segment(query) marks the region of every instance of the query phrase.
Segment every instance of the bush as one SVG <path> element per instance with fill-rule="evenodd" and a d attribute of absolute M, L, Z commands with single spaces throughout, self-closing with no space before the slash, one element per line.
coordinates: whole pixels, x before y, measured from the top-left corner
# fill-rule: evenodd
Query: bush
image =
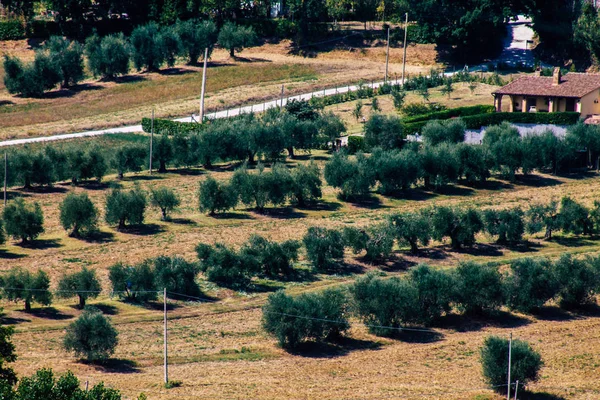
<path fill-rule="evenodd" d="M 76 296 L 79 298 L 79 308 L 84 309 L 87 299 L 96 298 L 101 290 L 101 285 L 97 278 L 94 270 L 90 270 L 85 267 L 83 267 L 81 271 L 65 275 L 60 279 L 58 286 L 58 296 L 64 298 L 70 298 Z"/>
<path fill-rule="evenodd" d="M 433 146 L 446 142 L 451 143 L 459 143 L 464 141 L 465 131 L 466 128 L 464 123 L 459 119 L 452 119 L 454 120 L 443 121 L 443 122 L 436 120 L 429 121 L 422 129 L 422 137 L 426 144 Z"/>
<path fill-rule="evenodd" d="M 3 293 L 4 297 L 10 301 L 24 301 L 25 305 L 25 311 L 31 311 L 31 303 L 34 302 L 44 305 L 50 305 L 52 301 L 52 295 L 49 289 L 50 280 L 48 276 L 44 271 L 40 270 L 34 275 L 28 271 L 14 266 L 6 275 L 2 277 Z"/>
<path fill-rule="evenodd" d="M 431 212 L 432 236 L 435 240 L 439 241 L 448 236 L 451 240 L 451 244 L 454 249 L 458 249 L 464 246 L 472 246 L 475 242 L 475 235 L 482 230 L 483 226 L 479 213 L 474 209 L 455 209 L 447 207 L 437 207 Z"/>
<path fill-rule="evenodd" d="M 238 200 L 238 196 L 232 185 L 216 181 L 210 174 L 205 180 L 201 182 L 198 194 L 199 200 L 199 208 L 201 212 L 209 212 L 210 215 L 214 215 L 218 212 L 224 212 L 236 207 Z"/>
<path fill-rule="evenodd" d="M 523 218 L 524 212 L 519 208 L 513 208 L 515 209 L 495 210 L 488 209 L 483 212 L 483 218 L 486 231 L 493 236 L 498 236 L 497 242 L 503 244 L 513 244 L 522 241 L 522 237 L 525 230 Z"/>
<path fill-rule="evenodd" d="M 365 141 L 363 136 L 349 136 L 348 139 L 348 145 L 347 149 L 348 153 L 349 154 L 353 155 L 359 152 L 363 152 L 366 151 L 366 146 Z"/>
<path fill-rule="evenodd" d="M 510 274 L 504 279 L 504 286 L 506 303 L 509 308 L 523 312 L 532 312 L 537 310 L 542 307 L 545 303 L 555 297 L 559 288 L 553 272 L 552 264 L 548 259 L 538 258 L 525 258 L 511 263 L 510 268 Z"/>
<path fill-rule="evenodd" d="M 21 239 L 21 243 L 24 244 L 31 240 L 35 240 L 44 230 L 43 224 L 44 220 L 43 214 L 39 203 L 28 204 L 21 198 L 17 198 L 6 206 L 3 212 L 4 227 L 7 235 L 11 236 L 15 239 Z"/>
<path fill-rule="evenodd" d="M 65 230 L 70 231 L 70 237 L 76 237 L 85 236 L 97 230 L 98 213 L 96 208 L 86 193 L 77 194 L 75 193 L 69 193 L 62 202 L 59 207 L 60 213 L 60 220 L 61 224 Z"/>
<path fill-rule="evenodd" d="M 169 220 L 169 214 L 178 208 L 181 202 L 179 198 L 173 190 L 166 187 L 160 187 L 155 189 L 151 189 L 151 194 L 150 196 L 152 205 L 160 209 L 162 214 L 162 219 L 166 221 Z"/>
<path fill-rule="evenodd" d="M 76 356 L 84 357 L 88 361 L 95 361 L 106 360 L 113 354 L 118 342 L 118 332 L 112 325 L 109 319 L 96 309 L 90 308 L 85 310 L 76 320 L 67 327 L 65 336 L 63 340 L 63 346 L 65 350 L 75 353 Z"/>
<path fill-rule="evenodd" d="M 341 189 L 340 197 L 347 200 L 359 196 L 363 196 L 369 193 L 371 188 L 375 183 L 375 175 L 369 166 L 368 159 L 360 153 L 356 155 L 356 160 L 351 160 L 346 154 L 338 152 L 326 163 L 324 173 L 325 178 L 328 184 L 336 188 Z"/>
<path fill-rule="evenodd" d="M 499 309 L 504 304 L 504 297 L 502 276 L 496 267 L 479 264 L 472 262 L 466 262 L 459 265 L 455 272 L 455 285 L 454 289 L 455 293 L 455 301 L 462 310 L 468 313 L 476 314 L 480 314 Z"/>
<path fill-rule="evenodd" d="M 329 289 L 318 293 L 302 294 L 295 298 L 287 296 L 282 290 L 268 296 L 268 300 L 263 309 L 263 328 L 269 333 L 277 338 L 280 346 L 287 349 L 295 349 L 303 342 L 310 339 L 319 342 L 326 340 L 335 340 L 351 327 L 346 318 L 347 310 L 347 303 L 344 293 L 337 289 Z"/>
<path fill-rule="evenodd" d="M 563 254 L 553 265 L 552 269 L 554 277 L 558 285 L 559 289 L 557 293 L 561 307 L 570 308 L 577 308 L 592 303 L 600 287 L 600 270 L 598 267 L 598 259 L 579 260 L 574 258 L 569 254 Z"/>
<path fill-rule="evenodd" d="M 506 387 L 508 368 L 508 362 L 509 340 L 494 336 L 490 336 L 485 339 L 481 352 L 481 360 L 484 378 L 496 391 L 502 392 L 506 391 Z M 511 348 L 511 380 L 518 381 L 520 385 L 526 386 L 528 383 L 537 381 L 539 375 L 539 371 L 543 364 L 540 354 L 533 350 L 527 342 L 519 340 L 513 340 Z"/>
<path fill-rule="evenodd" d="M 316 271 L 325 271 L 332 268 L 337 264 L 343 262 L 344 252 L 344 242 L 342 234 L 338 231 L 317 227 L 310 227 L 303 238 L 303 242 L 306 249 L 307 257 Z"/>
<path fill-rule="evenodd" d="M 21 20 L 17 19 L 9 19 L 7 20 L 0 21 L 0 41 L 15 40 L 19 40 L 25 37 L 25 27 Z"/>
<path fill-rule="evenodd" d="M 442 143 L 435 146 L 425 146 L 419 154 L 420 173 L 422 176 L 425 187 L 429 187 L 433 186 L 436 191 L 451 182 L 457 181 L 458 177 L 460 164 L 455 151 L 456 145 L 448 143 Z"/>
<path fill-rule="evenodd" d="M 178 122 L 165 119 L 154 119 L 154 134 L 163 135 L 174 136 L 177 134 L 181 134 L 185 135 L 202 131 L 206 125 L 191 123 Z M 152 118 L 142 118 L 142 130 L 147 133 L 151 133 L 152 129 Z"/>
<path fill-rule="evenodd" d="M 445 120 L 453 118 L 492 113 L 496 111 L 494 105 L 477 105 L 471 106 L 453 108 L 451 109 L 433 112 L 428 112 L 411 117 L 403 118 L 403 123 L 410 123 L 435 120 Z M 426 105 L 418 104 L 414 105 L 423 108 L 427 107 Z"/>
<path fill-rule="evenodd" d="M 295 168 L 291 170 L 291 182 L 290 195 L 298 206 L 304 207 L 308 204 L 319 200 L 322 196 L 322 185 L 321 174 L 318 165 L 312 160 L 308 165 L 302 164 L 298 164 Z"/>
<path fill-rule="evenodd" d="M 252 275 L 256 272 L 256 266 L 252 259 L 249 260 L 243 253 L 238 253 L 222 244 L 218 243 L 214 246 L 201 243 L 197 245 L 196 250 L 198 258 L 200 261 L 200 269 L 209 281 L 214 282 L 226 287 L 241 288 L 248 286 Z"/>
<path fill-rule="evenodd" d="M 71 180 L 74 185 L 82 181 L 88 180 L 95 178 L 97 182 L 101 182 L 108 169 L 108 165 L 104 153 L 99 146 L 94 145 L 87 148 L 85 148 L 74 146 L 68 149 L 66 153 L 66 157 L 71 175 Z"/>
<path fill-rule="evenodd" d="M 370 332 L 383 336 L 395 336 L 403 325 L 414 324 L 418 313 L 418 292 L 416 288 L 405 280 L 394 277 L 387 279 L 380 278 L 370 272 L 365 276 L 358 278 L 350 288 L 356 312 L 367 326 Z"/>
<path fill-rule="evenodd" d="M 428 216 L 423 213 L 407 213 L 403 214 L 397 214 L 390 216 L 389 220 L 396 237 L 400 245 L 409 245 L 412 253 L 417 254 L 419 249 L 418 247 L 419 243 L 423 246 L 427 246 L 431 239 L 431 228 Z"/>
<path fill-rule="evenodd" d="M 387 258 L 391 255 L 394 242 L 394 231 L 390 224 L 386 223 L 379 224 L 370 226 L 365 229 L 361 229 L 350 227 L 344 227 L 343 234 L 345 244 L 352 249 L 355 254 L 359 254 L 361 251 L 366 250 L 365 259 L 371 261 L 379 261 Z"/>
<path fill-rule="evenodd" d="M 120 75 L 125 75 L 129 73 L 131 53 L 130 45 L 123 33 L 106 36 L 102 38 L 95 34 L 91 36 L 86 40 L 85 49 L 85 53 L 87 57 L 89 69 L 95 77 L 99 76 L 105 79 L 114 79 Z"/>
<path fill-rule="evenodd" d="M 9 93 L 14 94 L 20 94 L 26 97 L 41 97 L 45 91 L 53 89 L 61 80 L 60 70 L 54 62 L 46 55 L 40 52 L 37 52 L 33 63 L 23 64 L 17 57 L 4 56 L 4 69 L 5 73 L 4 80 L 5 86 Z"/>
<path fill-rule="evenodd" d="M 399 117 L 392 115 L 383 115 L 377 113 L 370 116 L 364 127 L 365 133 L 364 140 L 368 147 L 381 147 L 385 149 L 390 149 L 402 147 L 405 136 L 403 133 L 403 127 Z"/>
<path fill-rule="evenodd" d="M 239 26 L 231 22 L 226 22 L 221 29 L 218 35 L 218 42 L 221 47 L 229 50 L 231 58 L 235 56 L 234 51 L 241 51 L 243 48 L 250 47 L 256 44 L 257 40 L 256 33 L 252 27 L 247 27 Z"/>
<path fill-rule="evenodd" d="M 155 283 L 155 279 L 154 272 L 151 261 L 147 260 L 143 262 L 132 266 L 128 266 L 121 263 L 117 263 L 109 268 L 109 279 L 111 283 L 113 292 L 117 294 L 122 299 L 134 302 L 143 302 L 157 299 L 157 289 Z"/>
<path fill-rule="evenodd" d="M 117 225 L 117 229 L 121 230 L 125 229 L 127 225 L 139 225 L 143 223 L 144 219 L 144 214 L 147 202 L 145 193 L 138 188 L 127 191 L 122 191 L 119 189 L 114 189 L 106 196 L 105 213 L 105 219 L 108 224 Z"/>
<path fill-rule="evenodd" d="M 257 265 L 257 269 L 262 275 L 273 278 L 278 277 L 287 277 L 293 272 L 292 262 L 298 261 L 298 251 L 301 246 L 299 242 L 291 240 L 280 243 L 272 242 L 258 235 L 253 234 L 248 241 L 242 246 L 241 251 L 245 258 L 250 259 Z"/>
<path fill-rule="evenodd" d="M 408 283 L 417 289 L 417 305 L 415 317 L 415 321 L 427 325 L 433 322 L 451 309 L 450 305 L 453 299 L 453 295 L 454 281 L 451 275 L 445 272 L 433 269 L 427 265 L 423 264 L 411 270 L 408 276 Z"/>
<path fill-rule="evenodd" d="M 292 184 L 292 178 L 286 166 L 276 164 L 272 167 L 271 171 L 265 172 L 263 164 L 258 164 L 258 173 L 249 173 L 245 166 L 235 171 L 230 183 L 237 190 L 241 202 L 249 206 L 254 206 L 261 213 L 269 203 L 275 206 L 282 205 L 290 195 Z"/>
<path fill-rule="evenodd" d="M 197 274 L 201 271 L 196 263 L 188 262 L 184 259 L 180 257 L 172 257 L 160 256 L 153 260 L 154 270 L 155 288 L 165 288 L 170 296 L 183 300 L 190 299 L 185 296 L 198 297 L 202 295 L 201 289 L 196 281 Z"/>
<path fill-rule="evenodd" d="M 207 47 L 208 49 L 208 57 L 211 56 L 216 40 L 216 33 L 217 29 L 215 25 L 212 21 L 189 20 L 187 21 L 178 21 L 176 25 L 176 29 L 181 40 L 181 44 L 183 49 L 187 55 L 189 64 L 195 65 L 200 57 L 204 58 L 204 52 Z"/>
<path fill-rule="evenodd" d="M 479 129 L 485 126 L 497 125 L 503 122 L 518 123 L 545 124 L 566 125 L 574 125 L 579 119 L 581 114 L 574 112 L 533 113 L 521 113 L 499 112 L 467 116 L 462 118 L 468 129 Z"/>

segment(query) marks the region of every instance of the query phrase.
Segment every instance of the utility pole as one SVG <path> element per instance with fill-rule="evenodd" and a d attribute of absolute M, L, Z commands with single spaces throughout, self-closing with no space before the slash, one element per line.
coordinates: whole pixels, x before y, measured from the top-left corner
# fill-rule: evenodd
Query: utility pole
<path fill-rule="evenodd" d="M 199 119 L 200 119 L 199 123 L 203 123 L 204 117 L 204 104 L 205 92 L 206 82 L 207 64 L 208 52 L 208 48 L 205 48 L 204 60 L 203 69 L 202 86 L 201 90 L 200 111 Z"/>
<path fill-rule="evenodd" d="M 282 83 L 281 90 L 281 109 L 283 109 L 284 93 L 284 86 Z"/>
<path fill-rule="evenodd" d="M 507 400 L 510 400 L 511 386 L 511 366 L 512 346 L 512 332 L 510 335 L 509 343 L 508 364 L 508 379 L 507 384 L 508 382 L 507 389 Z"/>
<path fill-rule="evenodd" d="M 390 29 L 388 26 L 387 33 L 387 44 L 386 57 L 386 61 L 385 76 L 384 83 L 386 83 L 387 85 L 388 77 L 388 68 L 389 62 L 390 42 Z"/>
<path fill-rule="evenodd" d="M 150 144 L 149 164 L 149 173 L 151 176 L 152 172 L 152 167 L 153 147 L 153 142 L 154 124 L 155 112 L 153 108 L 152 113 L 151 131 Z"/>
<path fill-rule="evenodd" d="M 5 151 L 4 156 L 4 207 L 6 207 L 7 203 L 7 175 L 8 171 L 7 164 L 7 154 Z"/>
<path fill-rule="evenodd" d="M 517 396 L 518 390 L 519 382 L 517 379 L 515 389 L 514 400 L 517 400 Z"/>
<path fill-rule="evenodd" d="M 402 85 L 404 88 L 405 80 L 406 58 L 407 50 L 407 40 L 408 20 L 408 13 L 406 13 L 405 16 L 405 25 L 403 53 L 403 62 L 402 81 Z"/>
<path fill-rule="evenodd" d="M 165 287 L 163 292 L 164 308 L 164 380 L 165 386 L 168 382 L 168 364 L 167 341 L 167 294 L 166 289 Z"/>

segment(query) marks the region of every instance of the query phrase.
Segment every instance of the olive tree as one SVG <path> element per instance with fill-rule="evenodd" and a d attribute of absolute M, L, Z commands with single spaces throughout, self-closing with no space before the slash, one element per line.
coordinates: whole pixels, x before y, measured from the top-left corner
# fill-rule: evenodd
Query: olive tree
<path fill-rule="evenodd" d="M 200 211 L 209 213 L 209 215 L 214 215 L 218 212 L 224 212 L 229 210 L 235 208 L 238 202 L 238 195 L 232 184 L 225 183 L 216 181 L 210 174 L 205 180 L 201 182 L 198 193 L 199 207 Z"/>
<path fill-rule="evenodd" d="M 504 303 L 504 296 L 502 276 L 497 267 L 480 264 L 472 262 L 466 262 L 459 265 L 454 274 L 454 292 L 455 302 L 463 311 L 473 314 L 480 314 L 485 313 L 499 309 Z"/>
<path fill-rule="evenodd" d="M 87 300 L 95 298 L 100 294 L 101 286 L 94 270 L 91 270 L 84 266 L 81 271 L 64 275 L 60 280 L 58 286 L 58 296 L 64 298 L 70 298 L 76 296 L 79 298 L 79 308 L 83 309 Z"/>
<path fill-rule="evenodd" d="M 2 277 L 3 290 L 3 294 L 6 299 L 10 301 L 24 301 L 25 305 L 25 311 L 31 311 L 31 303 L 34 302 L 44 305 L 50 305 L 52 301 L 52 295 L 49 290 L 50 280 L 48 274 L 41 270 L 34 274 L 29 271 L 14 266 L 6 275 Z"/>
<path fill-rule="evenodd" d="M 101 38 L 96 34 L 87 38 L 85 46 L 85 52 L 88 62 L 88 67 L 94 76 L 99 76 L 110 81 L 120 75 L 125 75 L 129 73 L 130 66 L 131 52 L 130 46 L 126 38 L 122 33 L 104 36 L 106 37 Z"/>
<path fill-rule="evenodd" d="M 23 244 L 35 239 L 45 230 L 43 226 L 44 220 L 43 213 L 38 202 L 32 203 L 27 203 L 21 198 L 17 198 L 6 206 L 3 211 L 4 227 L 7 235 L 11 236 L 16 239 L 20 239 Z"/>
<path fill-rule="evenodd" d="M 441 240 L 445 237 L 451 238 L 451 244 L 454 249 L 459 249 L 463 246 L 472 246 L 475 242 L 475 235 L 483 229 L 483 223 L 477 210 L 471 208 L 467 209 L 453 208 L 444 206 L 438 207 L 430 211 L 432 228 L 432 235 L 435 240 Z"/>
<path fill-rule="evenodd" d="M 143 223 L 144 219 L 144 213 L 147 205 L 146 194 L 138 188 L 127 191 L 123 191 L 119 189 L 114 189 L 106 196 L 105 211 L 105 219 L 108 224 L 117 225 L 117 229 L 121 230 L 125 229 L 127 225 L 139 225 Z"/>
<path fill-rule="evenodd" d="M 109 279 L 111 283 L 112 289 L 121 299 L 134 302 L 143 302 L 157 299 L 157 291 L 153 266 L 151 259 L 146 261 L 133 265 L 127 265 L 120 263 L 115 264 L 109 268 Z"/>
<path fill-rule="evenodd" d="M 398 242 L 403 245 L 409 245 L 411 253 L 417 254 L 419 250 L 419 243 L 423 246 L 427 246 L 431 239 L 431 226 L 428 216 L 421 212 L 422 213 L 413 213 L 397 214 L 390 216 L 389 220 L 391 224 Z"/>
<path fill-rule="evenodd" d="M 500 210 L 488 209 L 483 212 L 483 220 L 485 227 L 485 229 L 490 235 L 498 237 L 497 242 L 501 244 L 513 244 L 521 241 L 525 230 L 523 218 L 524 213 L 518 206 L 517 208 Z"/>
<path fill-rule="evenodd" d="M 555 297 L 559 289 L 558 282 L 554 274 L 552 264 L 548 259 L 542 258 L 526 258 L 513 261 L 510 265 L 510 272 L 504 279 L 503 287 L 505 292 L 506 304 L 511 309 L 529 313 L 537 310 L 542 307 L 545 303 Z"/>
<path fill-rule="evenodd" d="M 59 207 L 61 224 L 65 230 L 70 231 L 70 236 L 75 237 L 85 236 L 88 234 L 97 230 L 98 214 L 97 209 L 86 193 L 77 194 L 75 193 L 69 193 L 62 202 Z"/>
<path fill-rule="evenodd" d="M 243 48 L 250 47 L 256 44 L 257 38 L 255 31 L 252 27 L 243 27 L 231 22 L 227 22 L 222 27 L 218 35 L 218 42 L 221 47 L 229 50 L 230 57 L 235 57 L 235 51 L 241 51 Z"/>
<path fill-rule="evenodd" d="M 181 202 L 178 196 L 173 190 L 163 186 L 155 189 L 151 189 L 150 196 L 152 206 L 160 209 L 162 214 L 162 220 L 169 220 L 169 214 L 178 208 Z"/>
<path fill-rule="evenodd" d="M 208 48 L 208 57 L 210 57 L 216 41 L 216 35 L 217 29 L 215 23 L 209 20 L 203 21 L 191 19 L 193 20 L 181 21 L 177 21 L 176 28 L 181 40 L 182 48 L 187 54 L 189 64 L 193 65 L 197 63 L 199 58 L 204 56 L 205 49 Z"/>
<path fill-rule="evenodd" d="M 89 361 L 100 361 L 108 359 L 114 352 L 118 342 L 118 333 L 111 323 L 109 318 L 105 317 L 98 309 L 90 308 L 85 310 L 78 318 L 67 327 L 65 336 L 63 340 L 63 348 L 67 351 L 75 353 L 76 356 L 82 357 Z"/>
<path fill-rule="evenodd" d="M 310 227 L 307 231 L 303 238 L 303 242 L 306 249 L 307 257 L 315 270 L 322 271 L 330 269 L 335 265 L 343 261 L 344 253 L 344 240 L 342 235 L 339 231 L 318 227 Z"/>

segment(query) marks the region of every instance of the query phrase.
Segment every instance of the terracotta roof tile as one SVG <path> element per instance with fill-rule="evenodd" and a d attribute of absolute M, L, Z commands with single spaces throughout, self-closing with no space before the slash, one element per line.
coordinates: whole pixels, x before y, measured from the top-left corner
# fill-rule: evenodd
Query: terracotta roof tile
<path fill-rule="evenodd" d="M 561 83 L 555 87 L 553 84 L 553 77 L 525 76 L 514 81 L 494 92 L 494 94 L 513 95 L 543 96 L 550 97 L 567 97 L 580 98 L 595 90 L 600 89 L 600 74 L 568 73 L 561 78 Z"/>

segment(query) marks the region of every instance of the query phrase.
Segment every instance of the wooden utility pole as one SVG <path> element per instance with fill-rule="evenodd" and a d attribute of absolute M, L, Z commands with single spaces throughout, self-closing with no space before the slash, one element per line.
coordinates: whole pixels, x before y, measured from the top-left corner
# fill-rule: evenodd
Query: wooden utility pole
<path fill-rule="evenodd" d="M 284 86 L 282 83 L 281 90 L 281 108 L 283 109 L 284 93 Z"/>
<path fill-rule="evenodd" d="M 6 207 L 7 203 L 7 175 L 8 171 L 7 164 L 7 154 L 5 151 L 4 156 L 4 207 Z"/>
<path fill-rule="evenodd" d="M 507 389 L 507 400 L 510 400 L 511 386 L 511 367 L 512 347 L 512 332 L 510 335 L 509 343 L 508 364 L 508 374 L 507 372 L 508 379 L 507 384 L 508 382 Z"/>
<path fill-rule="evenodd" d="M 517 379 L 515 389 L 514 400 L 517 400 L 517 396 L 518 390 L 519 382 Z"/>
<path fill-rule="evenodd" d="M 167 336 L 167 294 L 166 289 L 165 287 L 163 292 L 164 308 L 164 380 L 165 386 L 168 382 L 168 359 Z"/>
<path fill-rule="evenodd" d="M 386 56 L 386 60 L 385 77 L 384 81 L 387 85 L 388 79 L 388 68 L 389 62 L 390 42 L 390 29 L 388 26 L 387 33 L 387 45 Z"/>
<path fill-rule="evenodd" d="M 208 48 L 205 48 L 204 62 L 203 67 L 203 71 L 202 84 L 201 93 L 200 108 L 199 123 L 203 123 L 204 119 L 204 106 L 205 90 L 206 82 L 207 64 L 208 52 Z"/>
<path fill-rule="evenodd" d="M 403 53 L 403 61 L 402 82 L 402 86 L 404 86 L 405 82 L 406 59 L 407 49 L 407 41 L 408 21 L 408 13 L 406 13 L 405 16 L 405 25 Z"/>
<path fill-rule="evenodd" d="M 152 167 L 153 147 L 153 141 L 154 125 L 155 111 L 153 108 L 152 112 L 151 129 L 151 130 L 149 160 L 149 173 L 151 176 L 152 172 Z"/>

